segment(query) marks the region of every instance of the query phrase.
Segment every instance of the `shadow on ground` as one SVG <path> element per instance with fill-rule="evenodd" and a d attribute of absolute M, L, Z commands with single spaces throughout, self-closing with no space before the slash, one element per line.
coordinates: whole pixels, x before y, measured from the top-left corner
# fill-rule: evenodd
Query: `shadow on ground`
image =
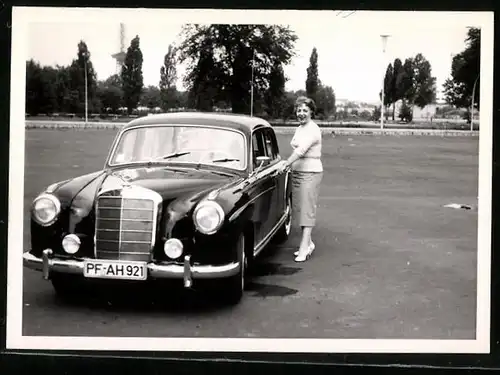
<path fill-rule="evenodd" d="M 150 311 L 155 310 L 176 313 L 195 313 L 217 311 L 231 307 L 224 299 L 223 287 L 219 284 L 208 281 L 202 283 L 195 283 L 192 290 L 184 289 L 181 281 L 166 281 L 162 280 L 144 284 L 124 283 L 102 282 L 94 281 L 85 287 L 79 285 L 78 293 L 71 297 L 55 296 L 55 304 L 61 307 L 65 305 L 89 307 L 93 309 L 101 309 L 106 311 L 117 310 L 124 312 Z M 278 249 L 273 248 L 249 269 L 245 291 L 246 296 L 259 298 L 276 297 L 283 297 L 296 294 L 299 290 L 276 284 L 259 282 L 261 277 L 278 276 L 291 276 L 301 271 L 300 267 L 285 266 L 272 260 Z"/>

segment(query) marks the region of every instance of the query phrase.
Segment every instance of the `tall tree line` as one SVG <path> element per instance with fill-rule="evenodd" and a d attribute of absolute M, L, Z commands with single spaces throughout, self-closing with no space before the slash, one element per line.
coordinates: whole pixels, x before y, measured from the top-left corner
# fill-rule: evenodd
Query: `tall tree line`
<path fill-rule="evenodd" d="M 255 115 L 276 118 L 286 116 L 288 94 L 284 90 L 288 79 L 284 73 L 284 67 L 294 55 L 294 43 L 297 37 L 289 28 L 281 26 L 251 25 L 189 25 L 183 28 L 184 39 L 178 46 L 170 45 L 160 68 L 160 78 L 158 86 L 144 87 L 142 67 L 143 59 L 138 35 L 133 39 L 127 51 L 121 74 L 114 75 L 98 82 L 92 67 L 90 57 L 86 58 L 89 83 L 89 111 L 93 113 L 114 113 L 125 107 L 129 115 L 140 106 L 167 111 L 177 108 L 189 108 L 197 110 L 210 111 L 221 109 L 239 113 L 249 113 L 251 92 L 253 88 L 253 106 Z M 59 76 L 64 77 L 65 67 L 46 68 L 31 60 L 27 66 L 27 111 L 31 114 L 62 112 L 82 115 L 84 108 L 83 86 L 78 75 L 83 72 L 79 57 L 76 67 L 71 66 L 71 85 L 69 95 L 59 95 L 66 98 L 72 105 L 66 105 L 60 101 L 51 100 L 46 92 L 61 92 L 44 70 L 57 71 Z M 184 81 L 188 91 L 182 92 L 177 91 L 177 65 L 188 61 L 188 68 Z"/>
<path fill-rule="evenodd" d="M 79 42 L 76 58 L 67 66 L 42 66 L 32 59 L 26 62 L 26 112 L 31 115 L 63 113 L 83 116 L 85 111 L 85 73 L 86 71 L 88 108 L 89 113 L 96 114 L 112 113 L 116 114 L 121 111 L 130 114 L 140 107 L 146 107 L 152 111 L 159 107 L 164 110 L 175 107 L 186 105 L 186 93 L 178 92 L 175 86 L 176 78 L 175 64 L 176 64 L 171 46 L 165 56 L 164 64 L 160 69 L 160 78 L 159 86 L 144 86 L 142 69 L 143 57 L 140 47 L 140 39 L 137 35 L 128 47 L 124 63 L 120 72 L 112 75 L 104 80 L 98 80 L 91 59 L 91 54 L 87 45 L 83 40 Z"/>
<path fill-rule="evenodd" d="M 411 119 L 411 108 L 415 106 L 422 108 L 436 101 L 436 78 L 432 76 L 432 70 L 430 62 L 420 53 L 413 57 L 406 58 L 403 64 L 400 58 L 395 58 L 394 63 L 388 64 L 384 79 L 384 107 L 387 108 L 392 105 L 392 120 L 395 120 L 395 113 L 396 103 L 400 101 L 402 102 L 400 117 L 409 120 Z M 389 115 L 386 110 L 386 117 Z"/>
<path fill-rule="evenodd" d="M 297 37 L 293 31 L 284 26 L 256 25 L 232 25 L 220 24 L 202 25 L 195 24 L 185 26 L 182 31 L 183 41 L 178 48 L 178 62 L 189 64 L 184 81 L 189 93 L 189 107 L 201 110 L 212 110 L 213 107 L 226 108 L 234 113 L 249 114 L 252 107 L 253 113 L 260 116 L 281 116 L 285 84 L 288 79 L 284 74 L 283 67 L 289 63 L 294 54 L 294 45 Z"/>
<path fill-rule="evenodd" d="M 28 62 L 27 71 L 28 80 L 27 101 L 28 113 L 32 114 L 61 112 L 82 115 L 84 108 L 84 84 L 81 76 L 85 72 L 81 56 L 85 54 L 88 77 L 89 97 L 89 112 L 94 113 L 116 113 L 124 110 L 130 114 L 140 107 L 147 107 L 150 111 L 159 108 L 163 111 L 186 107 L 202 111 L 224 110 L 247 114 L 252 104 L 255 115 L 274 119 L 294 117 L 293 105 L 297 96 L 306 94 L 316 101 L 318 110 L 316 115 L 323 119 L 335 113 L 335 95 L 332 88 L 321 83 L 318 71 L 318 50 L 314 48 L 311 56 L 304 90 L 286 92 L 285 86 L 288 79 L 285 75 L 284 68 L 295 54 L 294 46 L 297 36 L 288 27 L 261 25 L 188 25 L 183 28 L 183 40 L 178 46 L 170 45 L 164 57 L 164 61 L 160 69 L 159 85 L 144 87 L 142 67 L 143 59 L 138 35 L 130 42 L 121 72 L 99 82 L 93 70 L 89 51 L 84 41 L 80 42 L 78 56 L 69 68 L 63 67 L 50 68 L 41 66 L 33 61 Z M 177 91 L 177 65 L 184 62 L 189 63 L 184 80 L 187 92 Z M 47 72 L 59 77 L 59 81 L 51 78 Z M 57 86 L 53 84 L 60 81 L 65 84 Z M 253 92 L 253 103 L 249 103 Z M 67 91 L 61 90 L 67 86 Z"/>
<path fill-rule="evenodd" d="M 451 72 L 451 77 L 446 80 L 444 84 L 444 92 L 447 103 L 458 108 L 467 108 L 467 119 L 470 123 L 470 110 L 473 101 L 475 109 L 480 110 L 480 59 L 481 45 L 480 40 L 482 31 L 478 28 L 469 28 L 465 40 L 465 47 L 463 51 L 453 57 Z"/>
<path fill-rule="evenodd" d="M 306 95 L 315 101 L 317 108 L 317 117 L 321 119 L 325 119 L 335 115 L 336 109 L 335 94 L 332 87 L 323 85 L 319 77 L 318 56 L 318 52 L 316 47 L 314 47 L 310 55 L 309 66 L 307 69 L 307 75 L 305 85 L 306 90 Z"/>

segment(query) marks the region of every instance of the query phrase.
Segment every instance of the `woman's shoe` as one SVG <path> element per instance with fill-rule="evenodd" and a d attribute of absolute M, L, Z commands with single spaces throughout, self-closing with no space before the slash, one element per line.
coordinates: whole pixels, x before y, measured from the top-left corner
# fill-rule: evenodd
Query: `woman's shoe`
<path fill-rule="evenodd" d="M 315 245 L 314 242 L 311 241 L 311 243 L 309 247 L 309 255 L 313 255 L 312 254 L 315 249 Z"/>
<path fill-rule="evenodd" d="M 308 253 L 311 254 L 313 253 L 311 252 L 313 252 L 315 248 L 315 244 L 311 241 L 311 242 L 308 249 Z M 298 249 L 295 253 L 294 251 L 294 256 L 298 256 L 300 252 Z"/>
<path fill-rule="evenodd" d="M 299 254 L 294 260 L 296 261 L 294 262 L 303 262 L 309 259 L 310 255 L 310 254 L 308 251 L 306 254 L 302 255 Z"/>
<path fill-rule="evenodd" d="M 304 255 L 300 255 L 300 251 L 295 253 L 297 254 L 296 255 L 295 262 L 303 262 L 309 259 L 312 254 L 313 250 L 314 252 L 315 247 L 314 243 L 311 242 L 311 243 L 309 246 L 307 253 Z"/>

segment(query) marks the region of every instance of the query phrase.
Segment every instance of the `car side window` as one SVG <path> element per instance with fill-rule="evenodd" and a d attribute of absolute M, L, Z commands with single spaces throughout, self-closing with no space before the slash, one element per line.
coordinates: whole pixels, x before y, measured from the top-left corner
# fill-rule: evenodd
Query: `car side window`
<path fill-rule="evenodd" d="M 277 159 L 280 155 L 279 145 L 276 137 L 276 133 L 272 130 L 271 129 L 269 130 L 273 145 L 274 151 L 275 155 L 276 153 L 276 157 Z"/>
<path fill-rule="evenodd" d="M 276 159 L 277 159 L 278 155 L 276 148 L 275 138 L 273 136 L 271 129 L 267 129 L 264 134 L 264 139 L 266 147 L 267 152 L 267 156 L 269 156 L 272 162 Z"/>
<path fill-rule="evenodd" d="M 262 156 L 266 156 L 266 153 L 264 143 L 262 136 L 262 131 L 258 130 L 253 133 L 252 137 L 252 141 L 253 165 L 255 169 L 259 164 L 258 160 L 257 162 L 257 157 Z"/>

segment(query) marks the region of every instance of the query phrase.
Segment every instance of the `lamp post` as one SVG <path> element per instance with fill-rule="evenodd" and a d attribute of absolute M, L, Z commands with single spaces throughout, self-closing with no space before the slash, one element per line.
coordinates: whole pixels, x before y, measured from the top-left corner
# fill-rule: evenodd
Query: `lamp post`
<path fill-rule="evenodd" d="M 474 105 L 476 85 L 480 76 L 480 74 L 478 74 L 477 78 L 476 78 L 473 86 L 471 102 L 471 111 L 470 109 L 471 117 L 471 121 L 470 130 L 473 131 L 474 112 Z"/>
<path fill-rule="evenodd" d="M 88 85 L 87 80 L 88 82 L 87 75 L 87 63 L 88 53 L 87 51 L 82 54 L 84 61 L 84 68 L 85 88 L 85 125 L 88 125 Z"/>
<path fill-rule="evenodd" d="M 381 101 L 381 124 L 380 128 L 384 130 L 384 101 L 385 81 L 385 70 L 384 70 L 382 82 Z M 383 54 L 383 61 L 385 67 L 385 54 L 386 50 L 387 40 L 390 35 L 382 34 L 384 35 L 381 35 L 382 40 Z"/>
<path fill-rule="evenodd" d="M 255 57 L 255 50 L 253 49 L 251 73 L 251 95 L 250 112 L 250 116 L 253 116 L 253 105 L 254 87 L 254 67 L 255 61 L 254 63 Z"/>

